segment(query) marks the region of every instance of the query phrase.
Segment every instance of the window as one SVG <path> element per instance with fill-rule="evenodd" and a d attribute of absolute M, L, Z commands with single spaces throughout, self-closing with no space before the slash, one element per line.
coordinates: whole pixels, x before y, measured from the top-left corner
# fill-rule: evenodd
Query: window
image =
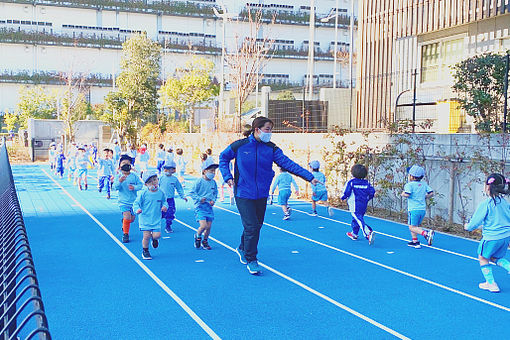
<path fill-rule="evenodd" d="M 452 82 L 452 66 L 461 61 L 465 57 L 464 38 L 460 38 L 445 40 L 421 46 L 421 83 L 442 81 L 443 82 Z"/>

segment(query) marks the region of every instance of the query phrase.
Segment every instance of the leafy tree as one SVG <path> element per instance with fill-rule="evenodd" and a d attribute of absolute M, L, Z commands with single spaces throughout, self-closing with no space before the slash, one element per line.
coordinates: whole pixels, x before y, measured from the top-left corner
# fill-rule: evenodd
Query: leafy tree
<path fill-rule="evenodd" d="M 277 100 L 294 100 L 296 99 L 293 93 L 289 90 L 285 90 L 285 91 L 280 92 L 277 97 Z"/>
<path fill-rule="evenodd" d="M 44 119 L 54 119 L 57 115 L 57 104 L 56 95 L 53 93 L 47 94 L 41 86 L 29 87 L 31 88 L 25 86 L 20 88 L 19 100 L 17 104 L 17 112 L 19 116 L 19 120 L 21 128 L 27 128 L 28 120 L 29 118 Z"/>
<path fill-rule="evenodd" d="M 6 126 L 6 130 L 9 131 L 16 131 L 19 126 L 19 117 L 16 113 L 7 111 L 6 110 L 3 116 L 3 122 Z"/>
<path fill-rule="evenodd" d="M 194 57 L 187 62 L 183 68 L 178 68 L 175 72 L 174 76 L 168 78 L 166 82 L 160 89 L 161 99 L 162 105 L 175 110 L 179 112 L 188 114 L 191 130 L 194 123 L 195 108 L 200 105 L 213 99 L 219 92 L 219 86 L 213 82 L 213 75 L 214 63 L 202 57 Z"/>
<path fill-rule="evenodd" d="M 474 117 L 476 130 L 482 132 L 492 132 L 501 130 L 501 121 L 502 105 L 504 97 L 503 91 L 504 87 L 505 65 L 504 58 L 500 55 L 492 53 L 486 53 L 486 54 L 474 56 L 458 63 L 453 67 L 454 73 L 453 75 L 455 82 L 452 89 L 461 97 L 458 98 L 461 108 L 465 110 L 470 116 Z"/>
<path fill-rule="evenodd" d="M 160 72 L 161 46 L 147 37 L 146 33 L 134 35 L 123 44 L 123 50 L 121 60 L 121 72 L 119 76 L 116 80 L 117 90 L 108 94 L 105 100 L 106 107 L 112 111 L 103 116 L 104 120 L 110 123 L 114 129 L 116 129 L 121 139 L 127 137 L 136 141 L 137 137 L 142 125 L 147 122 L 155 119 L 157 112 L 157 105 L 158 95 L 157 91 L 158 77 Z"/>
<path fill-rule="evenodd" d="M 83 76 L 76 76 L 71 70 L 61 75 L 61 79 L 65 82 L 66 86 L 64 91 L 61 96 L 61 100 L 58 101 L 59 105 L 59 111 L 58 118 L 62 120 L 64 124 L 64 131 L 67 141 L 73 141 L 75 133 L 74 125 L 78 120 L 85 119 L 90 112 L 89 110 L 90 104 L 86 101 L 85 94 L 86 88 L 85 84 L 86 78 Z"/>

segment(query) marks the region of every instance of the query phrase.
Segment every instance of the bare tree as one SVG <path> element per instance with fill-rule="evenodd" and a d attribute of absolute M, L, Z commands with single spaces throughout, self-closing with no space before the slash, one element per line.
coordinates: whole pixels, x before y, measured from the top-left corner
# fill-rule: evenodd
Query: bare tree
<path fill-rule="evenodd" d="M 79 120 L 85 118 L 87 111 L 87 103 L 85 99 L 85 94 L 88 88 L 84 74 L 75 74 L 72 69 L 60 75 L 61 80 L 65 82 L 66 87 L 64 93 L 58 101 L 58 118 L 64 121 L 64 131 L 67 142 L 74 140 L 74 124 Z"/>
<path fill-rule="evenodd" d="M 270 38 L 268 33 L 263 31 L 264 27 L 275 23 L 275 13 L 270 20 L 264 18 L 262 10 L 252 10 L 248 7 L 245 18 L 237 18 L 235 24 L 239 26 L 247 23 L 249 27 L 249 31 L 244 35 L 236 33 L 234 37 L 234 49 L 226 54 L 226 61 L 230 71 L 229 78 L 233 85 L 233 89 L 236 99 L 236 109 L 237 113 L 234 125 L 236 132 L 241 130 L 241 113 L 242 106 L 253 91 L 260 79 L 260 75 L 270 58 L 274 40 Z M 243 32 L 240 28 L 235 32 Z M 265 26 L 264 22 L 268 23 Z"/>

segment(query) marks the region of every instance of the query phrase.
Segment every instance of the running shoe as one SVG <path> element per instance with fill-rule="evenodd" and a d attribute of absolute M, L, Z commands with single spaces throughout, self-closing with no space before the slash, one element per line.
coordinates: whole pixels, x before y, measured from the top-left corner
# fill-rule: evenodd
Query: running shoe
<path fill-rule="evenodd" d="M 124 233 L 122 238 L 122 242 L 125 243 L 129 243 L 129 234 L 125 233 Z"/>
<path fill-rule="evenodd" d="M 173 228 L 172 230 L 171 226 L 166 226 L 165 228 L 165 232 L 168 233 L 173 233 Z"/>
<path fill-rule="evenodd" d="M 315 216 L 313 217 L 318 216 L 317 211 L 315 210 L 313 211 L 308 215 L 313 216 Z"/>
<path fill-rule="evenodd" d="M 290 216 L 292 212 L 292 208 L 290 207 L 288 207 L 287 210 L 287 214 Z"/>
<path fill-rule="evenodd" d="M 288 220 L 290 218 L 290 214 L 286 213 L 288 214 L 284 214 L 283 220 Z"/>
<path fill-rule="evenodd" d="M 346 235 L 351 239 L 355 241 L 357 240 L 358 236 L 354 234 L 351 232 L 347 232 Z"/>
<path fill-rule="evenodd" d="M 240 264 L 247 264 L 247 260 L 246 260 L 244 251 L 239 249 L 240 248 L 236 248 L 235 251 L 238 254 L 240 262 L 242 263 Z"/>
<path fill-rule="evenodd" d="M 203 239 L 201 243 L 202 244 L 202 248 L 207 250 L 211 250 L 212 249 L 208 243 L 208 240 L 207 239 Z"/>
<path fill-rule="evenodd" d="M 152 257 L 149 251 L 144 249 L 142 252 L 142 259 L 147 260 L 151 260 L 152 258 Z"/>
<path fill-rule="evenodd" d="M 432 244 L 435 233 L 435 231 L 433 230 L 428 230 L 426 240 L 427 238 L 428 245 L 431 246 Z"/>
<path fill-rule="evenodd" d="M 492 284 L 487 283 L 489 282 L 484 282 L 479 284 L 479 288 L 483 290 L 487 290 L 494 293 L 500 292 L 500 290 L 498 286 L 495 282 Z"/>
<path fill-rule="evenodd" d="M 375 234 L 372 230 L 368 236 L 368 239 L 369 245 L 373 245 L 375 236 Z"/>
<path fill-rule="evenodd" d="M 414 242 L 412 241 L 410 242 L 408 242 L 408 246 L 418 249 L 421 248 L 421 245 L 419 241 Z"/>
<path fill-rule="evenodd" d="M 261 271 L 257 261 L 252 261 L 247 263 L 247 268 L 250 274 L 255 275 L 259 274 Z"/>
<path fill-rule="evenodd" d="M 195 234 L 194 235 L 194 246 L 196 249 L 200 249 L 202 240 L 202 238 Z"/>

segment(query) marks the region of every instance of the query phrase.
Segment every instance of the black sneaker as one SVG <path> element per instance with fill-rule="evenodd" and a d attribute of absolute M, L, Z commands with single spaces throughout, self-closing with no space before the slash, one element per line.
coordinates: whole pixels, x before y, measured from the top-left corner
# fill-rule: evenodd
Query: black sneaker
<path fill-rule="evenodd" d="M 106 198 L 109 199 L 111 198 L 111 195 L 109 194 L 107 194 Z"/>
<path fill-rule="evenodd" d="M 124 233 L 122 238 L 122 242 L 125 243 L 129 243 L 129 234 L 125 233 Z"/>
<path fill-rule="evenodd" d="M 420 242 L 418 241 L 415 242 L 411 241 L 412 242 L 408 242 L 408 246 L 418 249 L 421 248 Z"/>
<path fill-rule="evenodd" d="M 200 249 L 201 245 L 202 239 L 201 237 L 198 237 L 198 235 L 194 234 L 194 246 L 196 249 Z"/>
<path fill-rule="evenodd" d="M 208 241 L 209 240 L 205 239 L 203 241 L 202 239 L 201 245 L 202 243 L 202 248 L 207 250 L 211 250 L 212 249 L 208 243 Z"/>
<path fill-rule="evenodd" d="M 83 189 L 81 185 L 79 185 L 79 190 L 82 191 Z"/>
<path fill-rule="evenodd" d="M 89 189 L 88 188 L 88 184 L 85 184 L 85 190 Z"/>
<path fill-rule="evenodd" d="M 151 260 L 152 258 L 152 257 L 149 251 L 144 249 L 142 252 L 142 259 L 147 260 Z"/>
<path fill-rule="evenodd" d="M 154 249 L 158 248 L 159 244 L 159 241 L 157 239 L 153 239 L 152 241 L 152 245 Z"/>
<path fill-rule="evenodd" d="M 292 212 L 292 208 L 290 207 L 288 207 L 287 210 L 287 214 L 290 216 Z"/>

